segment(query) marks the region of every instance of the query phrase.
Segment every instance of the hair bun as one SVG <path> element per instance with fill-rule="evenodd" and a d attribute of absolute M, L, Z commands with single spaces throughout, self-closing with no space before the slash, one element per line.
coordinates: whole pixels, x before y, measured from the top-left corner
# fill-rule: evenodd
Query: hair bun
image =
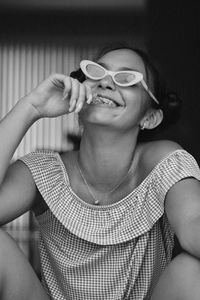
<path fill-rule="evenodd" d="M 174 92 L 170 92 L 168 93 L 167 93 L 165 98 L 163 102 L 163 107 L 162 107 L 164 115 L 164 122 L 167 126 L 176 122 L 180 118 L 182 105 L 182 101 L 178 94 Z"/>
<path fill-rule="evenodd" d="M 173 108 L 171 109 L 178 107 L 176 106 L 180 106 L 182 101 L 181 100 L 179 96 L 178 97 L 177 93 L 173 92 L 169 92 L 167 95 L 168 103 L 169 107 Z"/>

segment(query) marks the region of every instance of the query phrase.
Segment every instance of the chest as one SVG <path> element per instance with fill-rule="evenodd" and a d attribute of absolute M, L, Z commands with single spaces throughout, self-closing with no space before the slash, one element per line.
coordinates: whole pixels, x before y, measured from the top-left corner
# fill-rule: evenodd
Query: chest
<path fill-rule="evenodd" d="M 92 184 L 88 179 L 81 168 L 77 166 L 76 158 L 72 157 L 63 159 L 64 164 L 68 175 L 70 185 L 73 191 L 80 199 L 89 204 L 104 205 L 108 205 L 116 203 L 123 199 L 139 186 L 148 174 L 148 172 L 140 161 L 139 154 L 133 165 L 129 170 L 121 175 L 120 171 L 116 167 L 116 171 L 112 173 L 113 172 L 105 172 L 105 176 L 100 179 L 99 180 L 94 171 L 91 176 L 92 180 Z"/>

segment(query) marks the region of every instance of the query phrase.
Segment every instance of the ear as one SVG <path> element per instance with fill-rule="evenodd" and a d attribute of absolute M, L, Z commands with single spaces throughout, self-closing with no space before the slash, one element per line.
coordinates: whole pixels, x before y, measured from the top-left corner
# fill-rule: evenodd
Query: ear
<path fill-rule="evenodd" d="M 155 128 L 162 122 L 163 118 L 163 111 L 160 109 L 154 109 L 149 111 L 148 111 L 143 119 L 140 123 L 141 129 L 153 129 Z"/>

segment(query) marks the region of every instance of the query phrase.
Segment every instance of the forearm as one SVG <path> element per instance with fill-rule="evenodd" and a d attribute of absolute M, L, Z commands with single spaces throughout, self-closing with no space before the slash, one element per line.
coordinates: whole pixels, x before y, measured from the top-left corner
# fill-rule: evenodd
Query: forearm
<path fill-rule="evenodd" d="M 0 123 L 0 185 L 3 180 L 9 164 L 12 157 L 15 151 L 25 134 L 29 128 L 37 119 L 37 115 L 35 110 L 32 106 L 28 101 L 30 96 L 27 96 L 20 100 L 12 110 L 4 117 Z"/>

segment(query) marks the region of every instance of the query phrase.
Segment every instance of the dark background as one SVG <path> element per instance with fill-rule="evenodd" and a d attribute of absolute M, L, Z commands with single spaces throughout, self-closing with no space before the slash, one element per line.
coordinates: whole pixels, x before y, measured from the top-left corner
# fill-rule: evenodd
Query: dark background
<path fill-rule="evenodd" d="M 164 1 L 153 0 L 148 2 L 148 31 L 147 29 L 148 46 L 150 53 L 157 58 L 164 71 L 169 87 L 179 93 L 183 101 L 183 108 L 182 117 L 179 123 L 174 127 L 168 130 L 166 136 L 175 140 L 195 156 L 200 164 L 200 124 L 200 83 L 199 81 L 200 67 L 200 7 L 198 1 L 172 1 L 174 0 Z"/>
<path fill-rule="evenodd" d="M 199 80 L 200 66 L 200 53 L 199 49 L 200 35 L 200 11 L 198 1 L 189 2 L 174 0 L 163 1 L 157 0 L 150 0 L 146 2 L 146 8 L 142 10 L 112 7 L 95 9 L 95 6 L 83 9 L 67 8 L 34 8 L 30 6 L 19 7 L 14 5 L 10 7 L 0 1 L 0 38 L 1 42 L 8 41 L 19 41 L 23 42 L 36 41 L 37 43 L 52 40 L 58 43 L 62 39 L 69 39 L 75 37 L 84 43 L 96 43 L 100 45 L 106 42 L 114 40 L 123 40 L 134 44 L 136 40 L 140 39 L 145 42 L 141 44 L 148 50 L 151 55 L 161 66 L 170 90 L 176 91 L 181 97 L 183 101 L 183 108 L 181 120 L 174 126 L 168 129 L 161 137 L 171 139 L 179 143 L 187 150 L 194 155 L 200 164 L 199 121 L 200 123 L 200 84 Z"/>

